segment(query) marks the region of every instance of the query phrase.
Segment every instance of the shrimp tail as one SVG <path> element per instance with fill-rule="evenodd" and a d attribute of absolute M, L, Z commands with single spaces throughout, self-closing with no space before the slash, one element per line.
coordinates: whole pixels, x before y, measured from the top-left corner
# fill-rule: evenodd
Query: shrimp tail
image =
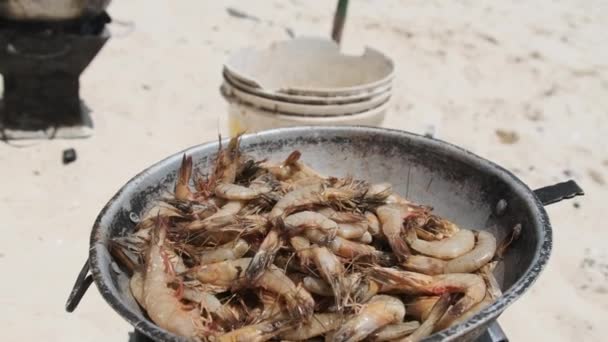
<path fill-rule="evenodd" d="M 175 187 L 175 198 L 179 200 L 192 200 L 194 196 L 189 187 L 189 183 L 192 173 L 192 168 L 193 164 L 191 156 L 187 156 L 184 153 L 182 160 L 181 166 L 178 172 L 178 178 Z"/>
<path fill-rule="evenodd" d="M 283 165 L 289 165 L 289 166 L 293 165 L 298 162 L 301 157 L 301 152 L 297 150 L 296 150 L 292 152 L 288 156 L 283 163 Z"/>

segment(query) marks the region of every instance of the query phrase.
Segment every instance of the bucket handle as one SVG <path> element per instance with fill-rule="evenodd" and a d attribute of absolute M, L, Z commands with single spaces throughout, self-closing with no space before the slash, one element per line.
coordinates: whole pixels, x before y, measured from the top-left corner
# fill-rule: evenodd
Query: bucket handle
<path fill-rule="evenodd" d="M 76 308 L 93 281 L 93 277 L 89 272 L 90 267 L 89 260 L 87 259 L 80 272 L 78 276 L 71 292 L 66 303 L 65 308 L 67 312 L 73 312 Z"/>

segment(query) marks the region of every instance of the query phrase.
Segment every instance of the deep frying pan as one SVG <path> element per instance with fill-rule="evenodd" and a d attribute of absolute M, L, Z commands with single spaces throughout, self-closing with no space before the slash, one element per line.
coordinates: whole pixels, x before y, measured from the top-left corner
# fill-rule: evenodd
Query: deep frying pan
<path fill-rule="evenodd" d="M 499 300 L 464 323 L 432 335 L 426 341 L 470 341 L 476 338 L 512 303 L 516 300 L 532 285 L 547 262 L 552 248 L 552 233 L 551 226 L 543 205 L 582 194 L 582 190 L 571 181 L 533 191 L 508 170 L 449 143 L 396 130 L 364 127 L 296 127 L 277 129 L 243 136 L 241 145 L 244 152 L 258 158 L 269 158 L 274 161 L 281 161 L 294 149 L 301 150 L 303 160 L 324 174 L 339 176 L 351 175 L 374 182 L 390 182 L 399 193 L 417 202 L 432 205 L 437 213 L 465 227 L 490 231 L 500 240 L 519 222 L 523 227 L 521 236 L 511 247 L 495 272 L 505 294 Z M 154 325 L 142 312 L 130 294 L 127 277 L 113 262 L 108 250 L 108 241 L 113 237 L 124 235 L 137 225 L 130 217 L 143 214 L 151 202 L 164 192 L 172 190 L 183 152 L 193 156 L 196 167 L 209 170 L 218 149 L 218 142 L 193 147 L 172 156 L 152 166 L 131 179 L 105 206 L 95 221 L 91 235 L 89 258 L 79 276 L 66 306 L 67 311 L 74 310 L 87 288 L 94 280 L 101 294 L 111 307 L 143 334 L 158 341 L 186 341 Z"/>

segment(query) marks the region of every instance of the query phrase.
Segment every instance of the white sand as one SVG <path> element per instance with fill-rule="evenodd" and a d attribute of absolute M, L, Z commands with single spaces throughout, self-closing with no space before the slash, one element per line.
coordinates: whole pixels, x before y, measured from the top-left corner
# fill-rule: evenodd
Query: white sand
<path fill-rule="evenodd" d="M 468 1 L 358 1 L 352 1 L 343 41 L 349 49 L 369 44 L 390 54 L 398 64 L 394 104 L 385 125 L 424 134 L 432 125 L 437 137 L 465 147 L 512 170 L 534 188 L 567 179 L 566 170 L 588 192 L 586 197 L 549 207 L 555 233 L 552 259 L 534 288 L 503 314 L 500 321 L 512 341 L 530 341 L 536 338 L 548 341 L 606 341 L 608 309 L 608 231 L 601 215 L 605 214 L 608 176 L 608 142 L 600 134 L 608 132 L 608 36 L 605 29 L 608 7 L 605 1 L 510 1 L 490 2 Z M 93 285 L 74 314 L 65 313 L 63 307 L 74 280 L 87 254 L 90 228 L 99 210 L 120 186 L 141 169 L 176 151 L 216 138 L 218 131 L 226 132 L 225 105 L 218 91 L 221 66 L 230 51 L 249 44 L 264 44 L 287 37 L 284 25 L 298 34 L 326 35 L 330 30 L 334 1 L 239 1 L 221 2 L 193 0 L 167 1 L 115 1 L 109 9 L 115 20 L 134 24 L 132 33 L 125 25 L 113 24 L 114 36 L 82 78 L 82 95 L 94 111 L 95 135 L 89 140 L 34 142 L 26 149 L 0 144 L 0 233 L 0 319 L 4 340 L 87 341 L 125 341 L 132 328 L 108 307 Z M 225 6 L 232 6 L 260 18 L 260 22 L 233 18 L 226 13 Z M 520 140 L 512 144 L 501 144 L 494 130 L 516 131 Z M 61 150 L 75 146 L 79 160 L 67 166 L 61 165 Z"/>

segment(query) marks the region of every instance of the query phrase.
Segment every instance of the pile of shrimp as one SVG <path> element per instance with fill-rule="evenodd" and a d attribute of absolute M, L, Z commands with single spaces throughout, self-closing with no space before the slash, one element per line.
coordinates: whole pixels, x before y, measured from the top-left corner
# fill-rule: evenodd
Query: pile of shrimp
<path fill-rule="evenodd" d="M 502 294 L 492 272 L 507 246 L 519 233 L 521 226 L 516 226 L 510 238 L 499 244 L 491 233 L 462 228 L 434 214 L 430 207 L 415 203 L 395 193 L 389 184 L 372 184 L 351 178 L 326 177 L 300 161 L 301 154 L 296 150 L 279 164 L 253 159 L 241 153 L 237 136 L 224 148 L 220 147 L 212 170 L 206 176 L 193 168 L 192 158 L 184 155 L 173 192 L 161 198 L 140 218 L 134 231 L 112 240 L 110 247 L 113 256 L 130 276 L 130 289 L 133 297 L 153 322 L 163 329 L 195 341 L 262 341 L 273 340 L 296 341 L 418 341 L 433 333 L 464 321 L 492 303 Z"/>

